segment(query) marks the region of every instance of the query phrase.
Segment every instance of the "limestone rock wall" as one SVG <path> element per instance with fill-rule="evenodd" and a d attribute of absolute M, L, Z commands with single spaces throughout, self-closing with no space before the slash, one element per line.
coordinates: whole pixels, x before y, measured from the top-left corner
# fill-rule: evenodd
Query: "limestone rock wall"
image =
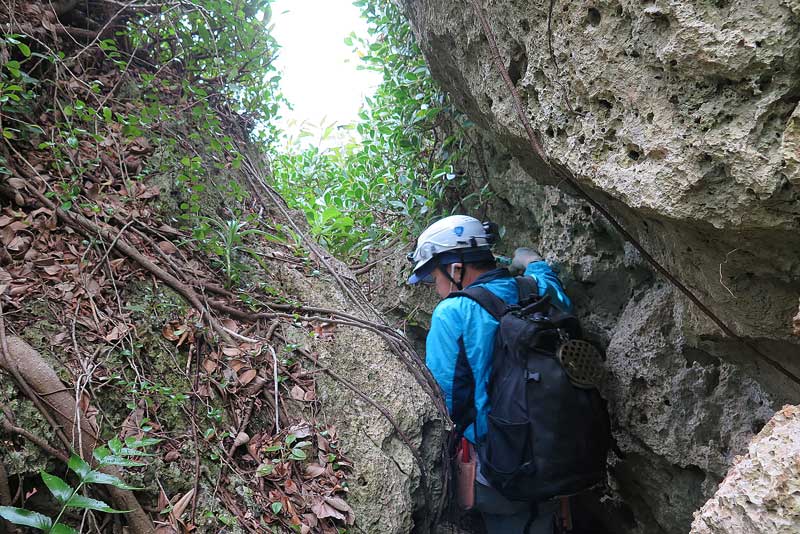
<path fill-rule="evenodd" d="M 731 534 L 745 532 L 758 532 L 762 534 L 792 533 L 797 531 L 797 526 L 800 521 L 800 466 L 797 460 L 800 455 L 800 408 L 787 405 L 777 413 L 749 445 L 747 454 L 736 458 L 735 463 L 713 498 L 696 513 L 691 532 L 695 534 Z"/>
<path fill-rule="evenodd" d="M 497 36 L 501 54 L 547 152 L 569 168 L 594 197 L 606 205 L 652 254 L 732 328 L 795 375 L 800 375 L 800 340 L 791 331 L 800 291 L 800 195 L 797 104 L 800 99 L 800 3 L 785 1 L 604 1 L 590 2 L 482 0 L 481 6 Z M 618 447 L 610 469 L 609 532 L 686 533 L 694 512 L 711 496 L 733 460 L 779 407 L 800 397 L 798 384 L 740 343 L 723 335 L 693 304 L 658 275 L 592 208 L 573 197 L 567 186 L 555 183 L 543 163 L 530 152 L 508 92 L 490 59 L 488 46 L 470 1 L 402 0 L 433 74 L 481 130 L 484 170 L 472 173 L 477 187 L 488 181 L 495 196 L 479 215 L 494 218 L 507 229 L 500 253 L 533 243 L 556 265 L 589 331 L 607 345 L 611 378 L 606 388 Z"/>
<path fill-rule="evenodd" d="M 304 327 L 286 331 L 291 341 L 315 354 L 319 365 L 332 370 L 389 412 L 400 430 L 420 452 L 429 478 L 425 480 L 412 452 L 392 424 L 382 413 L 344 383 L 328 375 L 320 374 L 317 384 L 322 418 L 337 428 L 348 458 L 352 460 L 354 472 L 348 483 L 348 502 L 354 509 L 360 530 L 369 533 L 403 534 L 411 532 L 422 534 L 429 532 L 430 508 L 441 496 L 442 465 L 439 454 L 446 438 L 444 426 L 430 398 L 415 380 L 412 374 L 379 336 L 363 329 L 338 327 L 330 340 L 313 340 Z M 308 305 L 338 309 L 358 314 L 331 277 L 311 278 L 292 270 L 275 265 L 285 289 Z"/>
<path fill-rule="evenodd" d="M 800 7 L 788 0 L 730 2 L 640 1 L 553 2 L 553 15 L 548 17 L 550 1 L 502 0 L 482 2 L 512 77 L 520 89 L 547 151 L 595 186 L 636 209 L 680 219 L 709 223 L 721 228 L 777 227 L 796 228 L 800 208 L 797 204 L 796 171 L 791 165 L 787 174 L 783 154 L 796 147 L 797 119 L 787 122 L 800 101 L 800 88 L 796 74 L 800 61 Z M 486 42 L 469 1 L 405 0 L 433 72 L 469 114 L 509 142 L 523 136 L 507 92 L 489 59 Z"/>

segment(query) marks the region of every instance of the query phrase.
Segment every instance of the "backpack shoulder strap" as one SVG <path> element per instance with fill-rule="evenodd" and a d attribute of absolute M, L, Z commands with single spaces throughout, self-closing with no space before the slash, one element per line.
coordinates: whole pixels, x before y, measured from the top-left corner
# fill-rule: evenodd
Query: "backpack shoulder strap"
<path fill-rule="evenodd" d="M 459 291 L 450 293 L 447 298 L 457 297 L 459 296 L 466 297 L 476 302 L 489 313 L 499 322 L 506 310 L 507 306 L 505 302 L 489 290 L 482 287 L 470 287 Z"/>
<path fill-rule="evenodd" d="M 538 283 L 531 276 L 517 276 L 515 279 L 517 284 L 518 294 L 518 301 L 521 306 L 527 301 L 538 298 Z"/>

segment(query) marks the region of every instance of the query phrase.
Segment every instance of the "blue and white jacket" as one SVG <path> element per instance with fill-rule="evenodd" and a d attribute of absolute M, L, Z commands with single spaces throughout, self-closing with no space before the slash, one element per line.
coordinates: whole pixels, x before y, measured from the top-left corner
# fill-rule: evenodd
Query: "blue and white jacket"
<path fill-rule="evenodd" d="M 492 366 L 494 336 L 499 323 L 475 301 L 466 297 L 455 297 L 442 300 L 434 310 L 430 329 L 426 342 L 426 363 L 442 390 L 451 419 L 460 427 L 474 420 L 464 431 L 464 436 L 475 445 L 486 433 L 489 408 L 487 388 Z M 545 261 L 529 263 L 524 275 L 533 277 L 537 281 L 539 296 L 549 295 L 553 304 L 565 311 L 571 311 L 572 303 L 563 290 L 560 280 Z M 470 287 L 481 286 L 489 290 L 509 305 L 518 304 L 517 283 L 506 269 L 498 268 L 480 275 Z"/>

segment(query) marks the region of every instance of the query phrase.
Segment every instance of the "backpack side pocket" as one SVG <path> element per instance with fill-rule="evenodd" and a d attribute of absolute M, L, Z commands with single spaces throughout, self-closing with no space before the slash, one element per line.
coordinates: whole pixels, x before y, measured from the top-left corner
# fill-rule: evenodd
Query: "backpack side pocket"
<path fill-rule="evenodd" d="M 532 474 L 528 471 L 533 465 L 526 461 L 532 457 L 530 449 L 532 444 L 529 421 L 514 423 L 489 414 L 486 439 L 480 451 L 482 472 L 493 485 L 504 486 L 523 470 L 527 474 Z"/>

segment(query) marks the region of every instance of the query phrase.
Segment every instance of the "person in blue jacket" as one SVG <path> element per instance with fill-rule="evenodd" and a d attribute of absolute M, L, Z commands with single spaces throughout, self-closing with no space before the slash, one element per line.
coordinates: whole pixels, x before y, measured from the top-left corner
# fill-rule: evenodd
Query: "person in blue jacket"
<path fill-rule="evenodd" d="M 487 430 L 487 415 L 490 410 L 487 388 L 492 366 L 493 344 L 498 322 L 474 300 L 464 297 L 445 298 L 452 292 L 472 286 L 484 286 L 509 305 L 518 304 L 517 281 L 506 268 L 497 268 L 491 247 L 495 239 L 489 225 L 469 216 L 455 215 L 437 221 L 420 235 L 414 251 L 408 258 L 415 264 L 409 283 L 432 283 L 442 300 L 435 308 L 426 342 L 426 364 L 441 388 L 449 414 L 459 432 L 474 446 L 479 446 Z M 478 469 L 475 486 L 475 506 L 483 517 L 489 534 L 552 534 L 556 502 L 532 503 L 509 501 L 490 486 Z M 534 249 L 522 248 L 516 251 L 511 267 L 535 279 L 540 296 L 549 295 L 553 303 L 564 311 L 571 311 L 572 304 L 555 273 Z"/>

